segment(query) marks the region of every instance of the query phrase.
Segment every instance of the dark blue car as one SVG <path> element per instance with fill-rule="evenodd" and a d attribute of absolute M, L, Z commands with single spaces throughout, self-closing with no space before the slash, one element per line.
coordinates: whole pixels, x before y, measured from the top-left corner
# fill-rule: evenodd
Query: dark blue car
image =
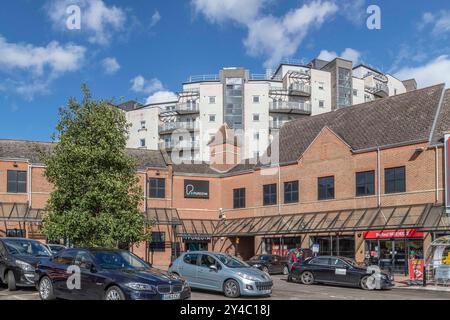
<path fill-rule="evenodd" d="M 133 254 L 125 250 L 107 249 L 65 249 L 53 257 L 39 263 L 36 269 L 36 284 L 41 300 L 52 300 L 57 298 L 79 300 L 179 300 L 190 299 L 191 293 L 190 288 L 184 280 L 168 273 L 154 268 Z"/>

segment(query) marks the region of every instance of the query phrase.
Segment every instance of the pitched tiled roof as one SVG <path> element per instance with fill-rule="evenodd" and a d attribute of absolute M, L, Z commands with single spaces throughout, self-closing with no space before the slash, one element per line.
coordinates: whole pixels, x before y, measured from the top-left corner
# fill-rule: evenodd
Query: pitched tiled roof
<path fill-rule="evenodd" d="M 445 133 L 450 131 L 450 89 L 447 89 L 444 95 L 440 113 L 437 119 L 436 124 L 431 143 L 433 145 L 439 144 L 443 142 L 443 137 Z"/>
<path fill-rule="evenodd" d="M 280 131 L 280 163 L 288 163 L 297 161 L 310 144 L 325 126 L 329 128 L 344 140 L 354 151 L 420 141 L 428 141 L 443 90 L 444 84 L 434 86 L 390 97 L 369 102 L 306 118 L 295 120 L 284 125 Z M 445 120 L 442 126 L 450 129 L 450 121 Z"/>
<path fill-rule="evenodd" d="M 0 158 L 15 159 L 20 159 L 27 160 L 35 164 L 42 164 L 42 160 L 39 156 L 40 150 L 50 153 L 56 144 L 48 142 L 25 141 L 19 140 L 0 140 Z M 157 150 L 135 149 L 127 149 L 127 154 L 134 158 L 136 161 L 139 169 L 145 169 L 149 167 L 162 168 L 166 168 L 166 161 L 161 151 Z"/>

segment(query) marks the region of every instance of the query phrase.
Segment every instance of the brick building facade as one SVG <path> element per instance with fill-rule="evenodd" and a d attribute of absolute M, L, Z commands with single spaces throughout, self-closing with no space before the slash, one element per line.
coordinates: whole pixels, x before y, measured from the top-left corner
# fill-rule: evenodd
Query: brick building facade
<path fill-rule="evenodd" d="M 257 253 L 285 254 L 287 250 L 299 246 L 309 248 L 314 246 L 322 254 L 346 255 L 362 262 L 366 259 L 399 272 L 406 270 L 408 256 L 413 252 L 420 256 L 426 256 L 430 242 L 437 236 L 450 233 L 450 222 L 445 210 L 445 164 L 443 136 L 450 128 L 450 90 L 445 91 L 443 84 L 291 122 L 279 131 L 279 161 L 269 164 L 244 162 L 228 165 L 209 163 L 193 163 L 175 164 L 161 151 L 129 149 L 129 154 L 137 159 L 140 182 L 145 191 L 141 209 L 148 218 L 156 221 L 153 231 L 153 242 L 135 245 L 131 250 L 156 266 L 167 266 L 180 251 L 204 249 L 229 252 L 245 259 Z M 52 186 L 43 177 L 44 167 L 40 162 L 34 147 L 53 148 L 51 143 L 0 140 L 0 235 L 16 236 L 20 235 L 44 240 L 39 232 L 39 227 Z M 234 156 L 240 152 L 234 140 L 225 137 L 222 148 L 214 142 L 214 153 L 231 152 Z"/>

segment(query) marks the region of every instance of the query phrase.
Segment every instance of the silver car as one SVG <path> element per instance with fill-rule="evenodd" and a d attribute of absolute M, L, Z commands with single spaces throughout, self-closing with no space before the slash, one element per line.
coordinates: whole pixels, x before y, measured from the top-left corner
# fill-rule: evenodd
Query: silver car
<path fill-rule="evenodd" d="M 272 292 L 273 281 L 267 273 L 252 267 L 236 258 L 224 253 L 218 253 L 202 251 L 184 253 L 173 262 L 169 268 L 169 272 L 180 276 L 186 279 L 191 287 L 201 289 L 216 291 L 224 293 L 228 297 L 235 298 L 242 295 L 253 296 L 269 296 Z"/>

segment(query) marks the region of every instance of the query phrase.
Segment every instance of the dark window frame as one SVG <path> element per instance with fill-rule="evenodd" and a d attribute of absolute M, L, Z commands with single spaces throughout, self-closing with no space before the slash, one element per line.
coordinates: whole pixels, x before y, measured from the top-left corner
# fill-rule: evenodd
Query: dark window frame
<path fill-rule="evenodd" d="M 275 183 L 273 184 L 271 184 L 263 185 L 263 204 L 264 206 L 275 205 L 277 204 L 277 184 Z"/>
<path fill-rule="evenodd" d="M 385 194 L 402 193 L 406 192 L 406 166 L 398 166 L 400 167 L 396 167 L 386 168 L 384 170 L 384 178 L 385 186 L 384 184 Z M 391 170 L 395 171 L 393 172 L 394 178 L 388 180 L 388 176 L 390 176 L 387 172 Z M 400 189 L 396 188 L 398 187 L 397 182 L 403 182 Z M 401 178 L 398 177 L 399 171 L 402 172 L 403 177 Z"/>
<path fill-rule="evenodd" d="M 149 198 L 158 199 L 163 199 L 167 196 L 165 195 L 166 187 L 166 179 L 164 178 L 149 178 L 148 181 L 148 189 L 149 193 L 148 196 Z M 155 185 L 152 186 L 152 182 L 155 182 Z"/>
<path fill-rule="evenodd" d="M 165 252 L 166 244 L 166 232 L 162 231 L 155 231 L 157 232 L 152 232 L 151 238 L 152 237 L 151 241 L 149 241 L 149 250 L 153 252 Z"/>
<path fill-rule="evenodd" d="M 375 170 L 369 170 L 367 171 L 356 172 L 355 175 L 355 193 L 356 197 L 361 197 L 366 196 L 375 195 Z M 362 183 L 358 183 L 358 175 L 364 175 L 364 182 Z M 368 174 L 372 174 L 372 180 L 370 181 L 367 180 L 367 176 Z M 362 193 L 359 192 L 359 188 L 364 188 L 364 192 Z M 372 192 L 370 192 L 370 188 L 372 188 Z"/>
<path fill-rule="evenodd" d="M 298 203 L 299 201 L 299 182 L 300 181 L 296 180 L 294 181 L 290 181 L 284 182 L 284 203 L 288 204 L 293 203 Z M 291 189 L 286 189 L 289 185 Z"/>
<path fill-rule="evenodd" d="M 19 170 L 7 170 L 7 193 L 27 193 L 27 171 Z M 18 179 L 21 177 L 23 179 Z"/>
<path fill-rule="evenodd" d="M 317 181 L 318 189 L 318 200 L 330 200 L 335 199 L 335 176 L 326 176 L 322 177 L 319 177 Z M 321 182 L 326 181 L 328 181 L 325 179 L 332 179 L 332 190 L 328 182 L 325 183 L 325 185 L 321 185 Z M 329 197 L 329 195 L 330 190 L 332 194 Z M 325 192 L 325 195 L 322 193 Z M 325 188 L 325 190 L 321 189 Z"/>
<path fill-rule="evenodd" d="M 244 188 L 235 188 L 237 189 L 233 189 L 233 208 L 236 209 L 245 208 L 246 206 L 246 189 Z"/>

